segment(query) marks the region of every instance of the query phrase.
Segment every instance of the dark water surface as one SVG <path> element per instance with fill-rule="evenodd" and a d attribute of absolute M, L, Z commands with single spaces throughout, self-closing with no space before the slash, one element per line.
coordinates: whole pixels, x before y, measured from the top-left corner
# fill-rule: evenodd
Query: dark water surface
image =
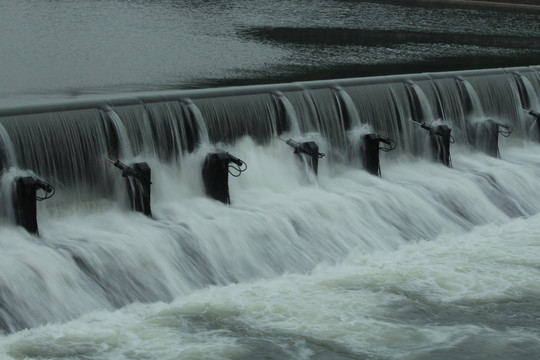
<path fill-rule="evenodd" d="M 406 7 L 357 1 L 289 0 L 273 2 L 259 0 L 207 1 L 162 0 L 158 1 L 17 1 L 1 0 L 0 5 L 0 96 L 37 94 L 44 95 L 180 88 L 268 82 L 282 82 L 404 73 L 529 65 L 540 63 L 540 51 L 537 39 L 540 35 L 540 22 L 537 14 L 496 12 L 456 9 Z"/>

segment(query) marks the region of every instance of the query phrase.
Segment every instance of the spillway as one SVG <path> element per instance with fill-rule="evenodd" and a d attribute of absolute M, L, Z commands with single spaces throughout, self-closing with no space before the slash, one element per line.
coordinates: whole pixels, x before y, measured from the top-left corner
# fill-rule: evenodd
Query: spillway
<path fill-rule="evenodd" d="M 47 324 L 65 322 L 99 309 L 115 310 L 133 303 L 171 302 L 207 287 L 277 278 L 287 273 L 304 274 L 323 264 L 340 264 L 352 255 L 396 251 L 409 242 L 435 239 L 445 234 L 466 234 L 488 224 L 504 224 L 516 218 L 534 216 L 540 210 L 538 124 L 529 111 L 539 111 L 540 66 L 523 68 L 494 69 L 225 88 L 87 96 L 69 100 L 17 105 L 0 109 L 0 168 L 2 175 L 0 238 L 0 329 L 6 334 Z M 230 179 L 231 205 L 224 205 L 205 196 L 201 172 L 204 156 L 216 147 L 242 158 L 249 167 L 241 177 Z M 37 204 L 40 238 L 13 224 L 13 179 L 25 175 L 35 176 L 55 186 L 56 196 Z M 152 218 L 127 210 L 124 182 L 119 172 L 107 159 L 130 163 L 144 161 L 152 168 Z M 368 131 L 395 140 L 396 150 L 381 154 L 382 177 L 373 176 L 363 170 L 357 141 Z M 452 130 L 451 167 L 432 161 L 429 133 L 417 125 L 446 125 Z M 489 119 L 514 129 L 510 138 L 499 137 L 500 157 L 486 155 L 477 146 L 481 134 L 476 124 Z M 319 160 L 319 177 L 313 177 L 279 138 L 316 142 L 325 157 Z"/>

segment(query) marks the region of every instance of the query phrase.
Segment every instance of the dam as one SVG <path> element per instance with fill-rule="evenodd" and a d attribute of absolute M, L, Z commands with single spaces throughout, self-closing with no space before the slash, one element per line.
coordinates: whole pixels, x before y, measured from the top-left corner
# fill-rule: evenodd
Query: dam
<path fill-rule="evenodd" d="M 540 171 L 537 118 L 531 114 L 539 111 L 540 67 L 528 67 L 407 75 L 254 86 L 129 94 L 0 108 L 0 148 L 2 152 L 2 235 L 3 251 L 0 305 L 1 331 L 9 333 L 50 323 L 68 321 L 92 310 L 121 308 L 131 303 L 168 302 L 203 288 L 310 271 L 324 263 L 340 264 L 353 253 L 360 255 L 397 250 L 409 241 L 433 240 L 445 233 L 467 233 L 481 226 L 537 215 L 540 205 L 537 177 Z M 10 221 L 12 179 L 29 173 L 55 187 L 55 196 L 36 205 L 41 237 L 34 236 Z M 250 168 L 239 178 L 230 178 L 231 205 L 222 204 L 204 195 L 201 169 L 205 155 L 217 147 L 243 158 Z M 106 160 L 145 161 L 152 167 L 153 219 L 127 209 L 125 189 L 119 171 Z M 381 177 L 371 175 L 362 167 L 361 135 L 371 132 L 395 140 L 396 150 L 381 154 Z M 429 134 L 417 124 L 447 124 L 452 133 L 452 162 L 449 167 L 432 159 Z M 319 177 L 313 177 L 279 138 L 315 141 L 326 156 L 319 160 Z M 513 130 L 510 137 L 498 137 L 497 154 L 486 153 L 480 145 L 486 135 L 477 125 L 488 119 Z"/>

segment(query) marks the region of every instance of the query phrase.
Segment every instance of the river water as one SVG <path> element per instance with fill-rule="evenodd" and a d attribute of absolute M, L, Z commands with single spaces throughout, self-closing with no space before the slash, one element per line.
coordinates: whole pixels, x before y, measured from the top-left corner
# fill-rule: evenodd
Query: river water
<path fill-rule="evenodd" d="M 57 93 L 73 95 L 83 93 L 208 86 L 242 80 L 253 83 L 275 80 L 319 80 L 323 78 L 378 75 L 384 72 L 400 73 L 458 69 L 529 65 L 538 63 L 539 47 L 535 39 L 540 35 L 540 25 L 537 14 L 484 12 L 457 9 L 413 8 L 357 1 L 284 0 L 277 3 L 260 0 L 210 1 L 164 0 L 102 1 L 98 2 L 77 0 L 39 2 L 1 0 L 0 5 L 0 23 L 2 27 L 0 62 L 0 96 L 28 94 L 50 96 Z M 407 35 L 406 31 L 430 35 L 419 40 Z M 390 31 L 376 38 L 362 31 Z M 525 44 L 511 38 L 505 42 L 500 36 L 525 38 Z M 330 38 L 320 33 L 309 31 L 322 28 L 328 31 Z M 457 39 L 444 39 L 443 34 L 457 34 Z"/>
<path fill-rule="evenodd" d="M 46 218 L 42 211 L 39 240 L 19 228 L 0 227 L 2 276 L 3 298 L 18 302 L 5 307 L 13 311 L 2 320 L 19 319 L 10 325 L 19 330 L 0 336 L 0 354 L 7 359 L 357 359 L 510 358 L 533 359 L 540 349 L 539 218 L 540 199 L 537 184 L 540 168 L 536 154 L 540 146 L 505 150 L 505 161 L 478 154 L 453 154 L 454 169 L 421 161 L 402 161 L 385 166 L 382 179 L 347 167 L 331 170 L 323 164 L 318 184 L 306 184 L 304 176 L 280 149 L 260 148 L 247 141 L 234 150 L 252 154 L 244 159 L 252 166 L 235 182 L 231 181 L 231 207 L 204 198 L 195 185 L 184 194 L 170 177 L 154 176 L 157 196 L 153 206 L 155 220 L 112 208 L 89 214 L 80 211 L 68 216 Z M 527 215 L 511 218 L 502 209 L 508 200 Z M 71 254 L 84 258 L 100 280 L 81 269 Z M 493 196 L 488 179 L 497 183 L 503 197 Z M 257 166 L 255 159 L 264 159 L 264 166 Z"/>
<path fill-rule="evenodd" d="M 540 165 L 537 127 L 520 107 L 539 110 L 540 78 L 537 67 L 519 78 L 528 91 L 519 94 L 512 73 L 462 79 L 472 90 L 472 115 L 484 114 L 514 126 L 512 137 L 499 137 L 500 159 L 473 150 L 458 125 L 465 120 L 453 74 L 436 82 L 437 92 L 415 77 L 419 86 L 397 84 L 396 77 L 379 78 L 374 85 L 350 86 L 326 91 L 312 89 L 260 95 L 258 88 L 245 98 L 233 91 L 211 98 L 186 90 L 195 102 L 119 106 L 114 98 L 121 92 L 135 98 L 160 90 L 181 89 L 311 76 L 354 75 L 356 70 L 379 69 L 374 65 L 439 64 L 450 59 L 459 67 L 468 59 L 538 59 L 538 50 L 529 40 L 540 35 L 540 23 L 536 15 L 404 7 L 353 1 L 75 1 L 0 1 L 0 96 L 0 109 L 14 105 L 20 110 L 0 112 L 0 165 L 5 164 L 0 191 L 0 308 L 0 359 L 534 359 L 540 352 Z M 152 169 L 152 218 L 125 210 L 121 199 L 96 196 L 122 187 L 120 182 L 95 190 L 98 180 L 108 181 L 117 169 L 93 162 L 107 154 L 108 143 L 100 124 L 105 119 L 115 124 L 120 148 L 126 158 L 147 161 Z M 348 91 L 357 110 L 351 126 L 376 118 L 371 125 L 389 136 L 401 136 L 396 152 L 381 155 L 382 177 L 372 176 L 344 156 L 341 141 L 365 128 L 359 126 L 347 132 L 332 121 L 341 119 L 323 99 L 334 98 L 333 92 Z M 11 179 L 26 173 L 28 168 L 56 184 L 56 197 L 38 204 L 40 238 L 10 224 L 6 199 Z M 205 154 L 215 143 L 248 163 L 248 169 L 237 178 L 229 178 L 231 205 L 206 198 L 200 175 Z M 424 121 L 431 122 L 442 116 L 453 125 L 452 168 L 434 163 L 419 150 L 428 139 L 414 134 L 415 125 L 401 122 L 415 114 L 405 102 L 416 94 Z M 326 156 L 319 160 L 318 178 L 306 171 L 286 144 L 274 138 L 272 98 L 284 101 L 290 128 L 280 135 L 315 139 Z M 198 148 L 171 155 L 171 149 L 186 149 L 185 141 L 154 134 L 186 134 L 169 120 L 188 109 L 205 123 L 198 128 Z M 28 104 L 44 101 L 76 103 L 90 95 L 114 107 L 19 115 Z M 471 45 L 448 35 L 470 34 Z M 394 103 L 398 116 L 387 109 Z M 325 39 L 321 27 L 333 36 Z"/>

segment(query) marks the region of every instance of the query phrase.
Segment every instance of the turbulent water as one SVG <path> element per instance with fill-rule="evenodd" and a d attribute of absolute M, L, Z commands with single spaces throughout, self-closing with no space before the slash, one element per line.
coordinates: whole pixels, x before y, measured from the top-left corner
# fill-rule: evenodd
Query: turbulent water
<path fill-rule="evenodd" d="M 455 151 L 453 169 L 414 158 L 385 164 L 383 179 L 360 170 L 321 162 L 319 183 L 308 184 L 304 174 L 280 143 L 262 148 L 245 139 L 231 150 L 243 154 L 251 168 L 231 183 L 231 207 L 205 198 L 196 183 L 191 185 L 189 164 L 182 175 L 161 176 L 171 169 L 161 168 L 155 177 L 154 220 L 110 206 L 97 213 L 78 213 L 56 217 L 40 216 L 41 239 L 12 226 L 0 227 L 3 320 L 20 330 L 0 338 L 0 352 L 5 358 L 166 359 L 235 358 L 303 359 L 380 358 L 534 358 L 540 348 L 539 222 L 540 196 L 537 181 L 540 171 L 536 145 L 504 148 L 504 159 Z M 17 301 L 10 314 L 5 314 L 6 302 Z"/>
<path fill-rule="evenodd" d="M 536 15 L 418 8 L 350 1 L 89 1 L 41 2 L 0 0 L 0 95 L 0 318 L 0 359 L 317 359 L 534 359 L 540 352 L 540 151 L 538 122 L 527 111 L 540 111 L 540 70 L 538 66 L 474 71 L 445 72 L 214 89 L 184 90 L 189 87 L 250 79 L 250 83 L 313 70 L 344 65 L 417 63 L 444 58 L 536 56 L 540 25 Z M 211 199 L 205 193 L 202 170 L 206 154 L 218 148 L 242 159 L 248 167 L 239 177 L 229 176 L 230 205 Z M 54 197 L 37 203 L 38 237 L 17 226 L 12 183 L 21 176 L 37 177 L 55 186 Z M 152 218 L 130 210 L 124 177 L 107 159 L 148 163 L 152 171 Z M 364 135 L 375 133 L 395 141 L 396 150 L 380 153 L 380 178 L 363 169 Z M 452 137 L 450 167 L 433 161 L 430 136 L 419 124 L 450 126 Z M 315 141 L 324 155 L 318 161 L 318 177 L 284 140 Z M 499 125 L 498 141 L 493 143 L 487 118 Z M 38 190 L 40 199 L 53 194 Z"/>

